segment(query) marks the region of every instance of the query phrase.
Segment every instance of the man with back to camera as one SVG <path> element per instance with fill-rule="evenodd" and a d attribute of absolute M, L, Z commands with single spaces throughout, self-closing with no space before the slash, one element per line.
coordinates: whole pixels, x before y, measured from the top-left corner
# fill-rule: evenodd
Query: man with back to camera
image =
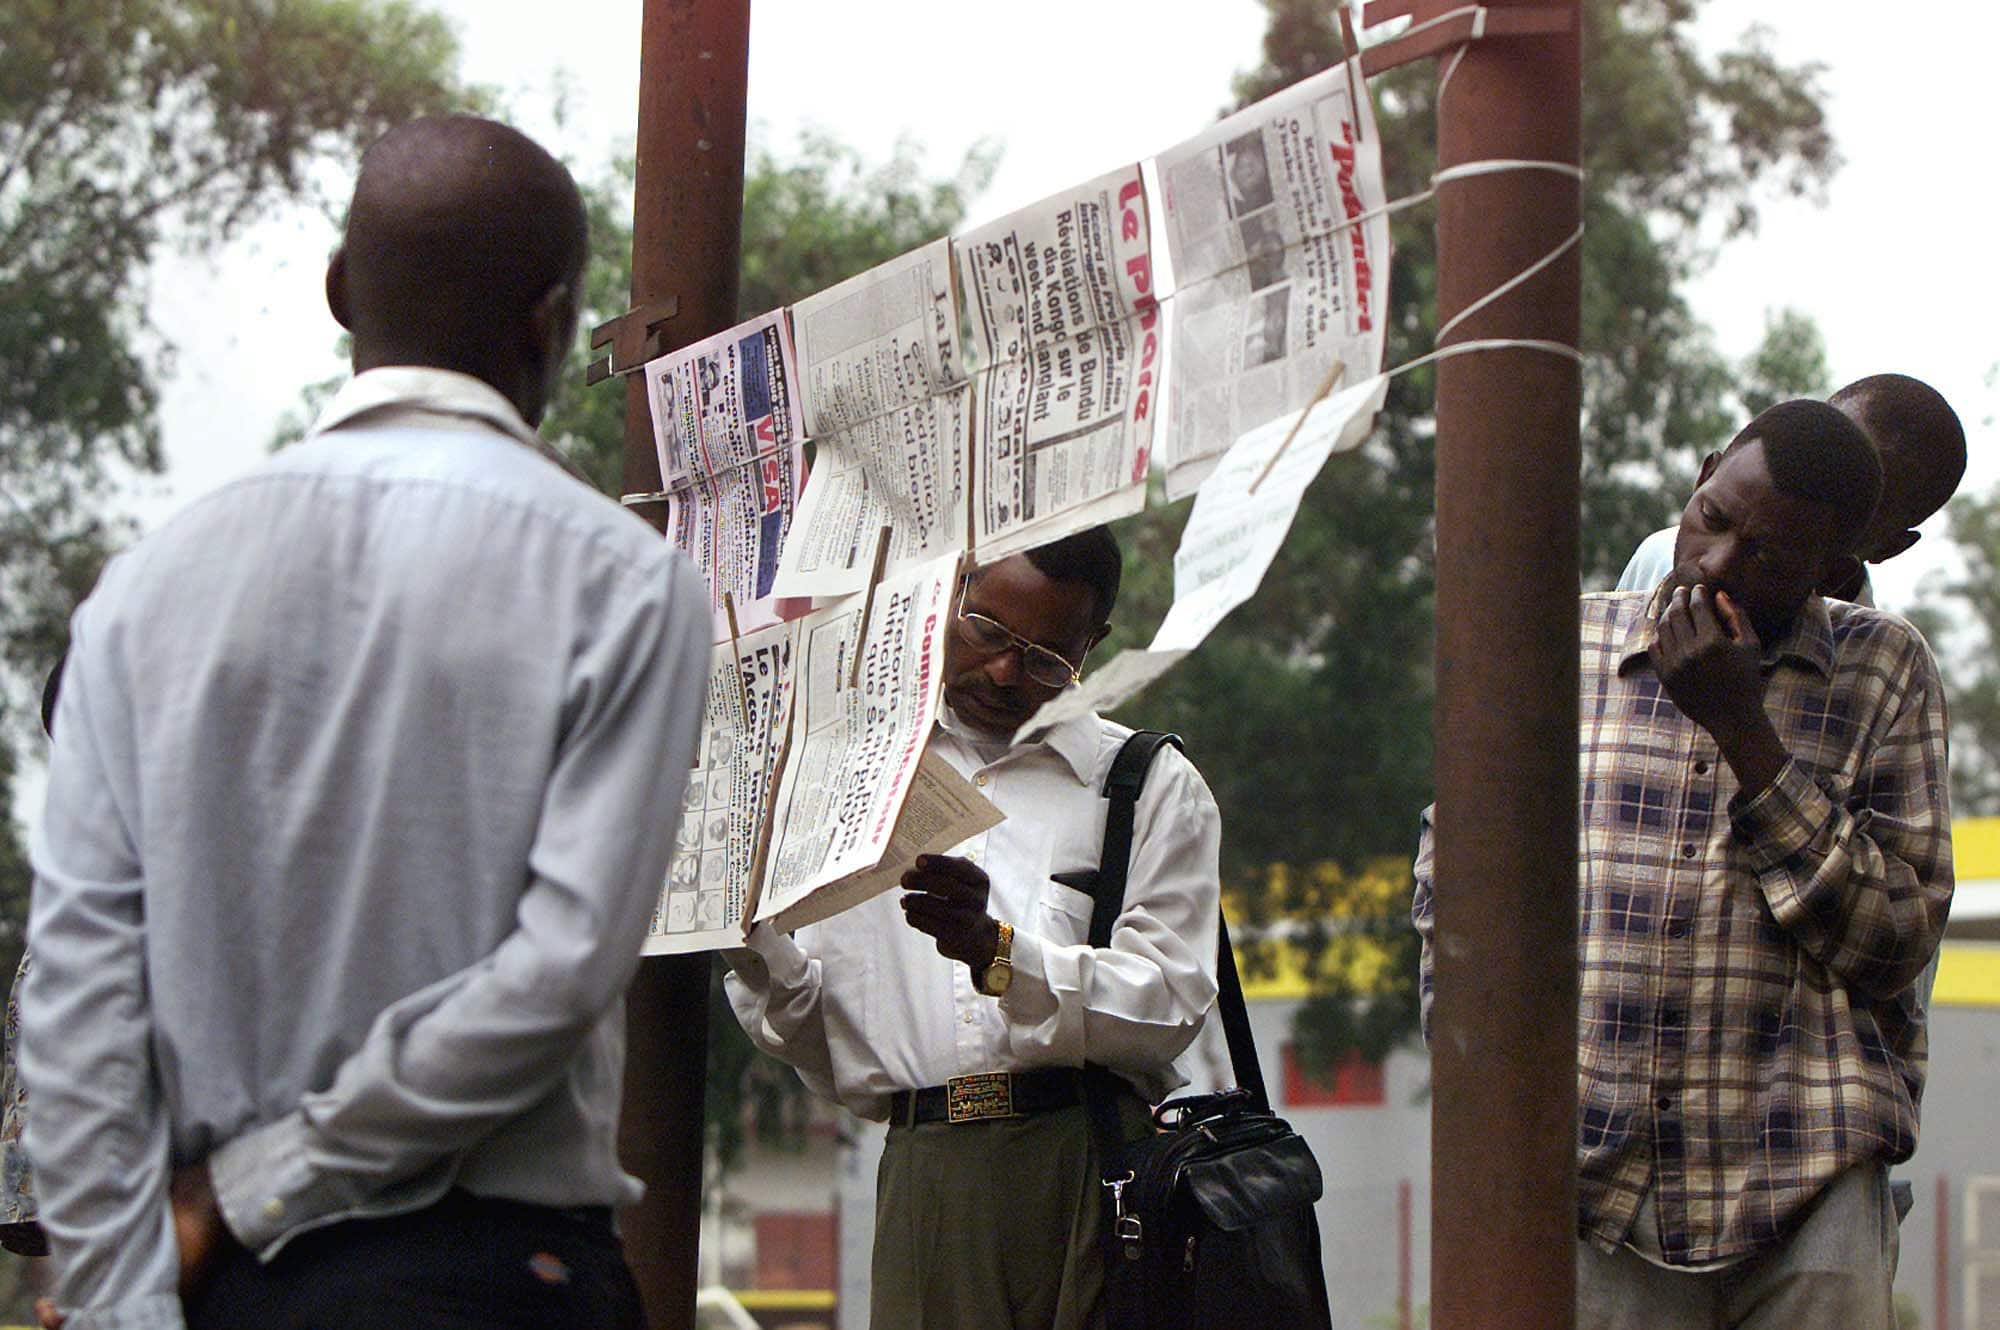
<path fill-rule="evenodd" d="M 1104 777 L 1129 731 L 1090 714 L 1064 723 L 1036 742 L 1010 744 L 1014 732 L 1075 679 L 1087 651 L 1107 633 L 1122 566 L 1111 532 L 1102 526 L 984 567 L 965 579 L 946 651 L 944 708 L 930 744 L 1008 817 L 949 855 L 925 856 L 902 879 L 906 895 L 886 894 L 787 938 L 761 925 L 731 960 L 727 989 L 738 1018 L 757 1046 L 792 1064 L 813 1091 L 890 1126 L 878 1178 L 870 1324 L 882 1330 L 1067 1330 L 1101 1324 L 1103 1189 L 1079 1074 L 1086 1060 L 1107 1066 L 1127 1084 L 1128 1130 L 1144 1108 L 1186 1082 L 1176 1065 L 1215 997 L 1220 818 L 1204 781 L 1178 750 L 1157 755 L 1136 809 L 1129 886 L 1108 949 L 1088 946 L 1092 898 L 1050 874 L 1098 867 L 1105 818 Z"/>
<path fill-rule="evenodd" d="M 1851 551 L 1881 492 L 1881 467 L 1865 434 L 1831 405 L 1795 400 L 1766 410 L 1704 467 L 1678 530 L 1675 573 L 1655 590 L 1585 595 L 1581 612 L 1578 1326 L 1583 1330 L 1890 1328 L 1897 1239 L 1886 1168 L 1914 1152 L 1928 1047 L 1915 982 L 1939 946 L 1952 891 L 1944 700 L 1928 647 L 1903 619 L 1813 591 Z M 1432 994 L 1433 855 L 1428 812 L 1417 867 L 1416 921 L 1423 936 L 1425 1014 Z"/>
<path fill-rule="evenodd" d="M 1921 538 L 1917 527 L 1950 500 L 1964 474 L 1967 452 L 1965 433 L 1956 413 L 1936 390 L 1916 378 L 1894 373 L 1864 377 L 1836 391 L 1828 401 L 1861 427 L 1878 449 L 1883 471 L 1882 495 L 1851 555 L 1839 561 L 1819 590 L 1825 596 L 1872 606 L 1873 600 L 1867 565 L 1883 563 L 1910 548 Z M 1672 571 L 1678 527 L 1668 527 L 1649 536 L 1638 546 L 1616 585 L 1618 590 L 1651 590 Z"/>
<path fill-rule="evenodd" d="M 27 1134 L 69 1330 L 103 1327 L 640 1326 L 644 1317 L 609 1216 L 640 1193 L 615 1156 L 626 987 L 666 868 L 707 686 L 709 613 L 700 579 L 651 530 L 554 466 L 534 431 L 574 336 L 587 226 L 577 187 L 555 159 L 509 127 L 450 116 L 396 128 L 367 150 L 325 288 L 334 316 L 351 332 L 354 371 L 303 442 L 196 503 L 112 563 L 76 617 L 36 862 L 22 1068 L 35 1097 Z"/>

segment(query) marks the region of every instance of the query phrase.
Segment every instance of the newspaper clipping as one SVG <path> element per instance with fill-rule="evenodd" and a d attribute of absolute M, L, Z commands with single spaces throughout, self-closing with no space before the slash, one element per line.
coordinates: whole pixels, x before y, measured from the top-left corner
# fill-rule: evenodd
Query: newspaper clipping
<path fill-rule="evenodd" d="M 670 509 L 670 536 L 710 579 L 713 604 L 721 607 L 725 593 L 735 601 L 739 627 L 749 629 L 777 621 L 778 608 L 772 599 L 778 565 L 803 472 L 804 429 L 788 321 L 781 309 L 650 362 L 644 369 L 662 478 Z M 718 641 L 726 630 L 718 618 Z"/>
<path fill-rule="evenodd" d="M 740 945 L 746 932 L 761 842 L 789 716 L 793 626 L 781 624 L 718 646 L 709 681 L 706 714 L 696 764 L 688 780 L 676 854 L 644 946 L 644 954 L 671 954 Z"/>
<path fill-rule="evenodd" d="M 978 560 L 987 562 L 1141 508 L 1163 368 L 1165 327 L 1153 287 L 1147 193 L 1136 164 L 1108 174 L 971 232 L 958 245 L 958 262 L 977 354 L 972 546 Z"/>
<path fill-rule="evenodd" d="M 1364 88 L 1337 66 L 1252 106 L 1158 157 L 1167 240 L 1177 287 L 1171 306 L 1175 351 L 1172 415 L 1161 458 L 1170 499 L 1191 494 L 1223 451 L 1249 430 L 1307 406 L 1320 392 L 1338 361 L 1349 384 L 1371 376 L 1382 366 L 1390 246 L 1379 138 Z"/>

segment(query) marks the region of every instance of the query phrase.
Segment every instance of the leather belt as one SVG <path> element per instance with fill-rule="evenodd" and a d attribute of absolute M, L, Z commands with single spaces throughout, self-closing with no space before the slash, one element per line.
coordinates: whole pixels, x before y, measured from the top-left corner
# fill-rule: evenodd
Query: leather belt
<path fill-rule="evenodd" d="M 1034 1115 L 1082 1104 L 1082 1071 L 1074 1068 L 1043 1068 L 1016 1072 L 990 1072 L 954 1077 L 944 1085 L 893 1093 L 890 1100 L 890 1125 L 911 1126 L 940 1121 L 955 1123 Z"/>

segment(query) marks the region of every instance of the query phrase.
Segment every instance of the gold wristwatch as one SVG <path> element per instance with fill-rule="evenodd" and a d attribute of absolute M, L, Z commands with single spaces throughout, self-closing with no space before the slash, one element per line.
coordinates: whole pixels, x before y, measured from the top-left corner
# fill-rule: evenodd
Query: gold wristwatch
<path fill-rule="evenodd" d="M 1014 931 L 1010 924 L 999 921 L 997 942 L 993 959 L 977 978 L 976 985 L 978 991 L 987 996 L 998 997 L 1004 996 L 1010 986 L 1013 972 L 1011 957 L 1011 947 Z"/>

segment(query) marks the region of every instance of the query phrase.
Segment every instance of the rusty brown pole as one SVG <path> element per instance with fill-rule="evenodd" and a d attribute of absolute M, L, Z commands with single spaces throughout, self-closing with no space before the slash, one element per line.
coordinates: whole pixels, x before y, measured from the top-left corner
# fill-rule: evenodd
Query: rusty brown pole
<path fill-rule="evenodd" d="M 744 166 L 749 28 L 749 0 L 645 0 L 642 23 L 631 294 L 635 309 L 672 296 L 679 310 L 664 326 L 665 350 L 688 344 L 736 323 Z M 645 1201 L 620 1215 L 621 1231 L 654 1330 L 692 1330 L 697 1286 L 710 958 L 697 955 L 644 960 L 627 998 L 628 1040 L 620 1141 L 622 1160 L 648 1186 Z M 627 379 L 623 482 L 626 493 L 656 492 L 660 478 L 643 381 L 637 374 Z"/>
<path fill-rule="evenodd" d="M 1567 1330 L 1574 1325 L 1575 1245 L 1579 365 L 1540 349 L 1465 353 L 1436 368 L 1437 617 L 1435 730 L 1437 994 L 1432 1018 L 1432 1324 L 1440 1330 Z M 1578 0 L 1485 0 L 1493 10 L 1566 7 L 1576 19 L 1564 35 L 1475 40 L 1444 92 L 1438 115 L 1438 168 L 1499 159 L 1580 161 L 1580 8 Z M 1544 171 L 1510 171 L 1441 182 L 1437 227 L 1438 326 L 1553 250 L 1578 226 L 1581 190 L 1573 178 Z M 1576 345 L 1580 318 L 1580 263 L 1574 250 L 1523 286 L 1474 314 L 1442 341 L 1519 337 Z"/>

